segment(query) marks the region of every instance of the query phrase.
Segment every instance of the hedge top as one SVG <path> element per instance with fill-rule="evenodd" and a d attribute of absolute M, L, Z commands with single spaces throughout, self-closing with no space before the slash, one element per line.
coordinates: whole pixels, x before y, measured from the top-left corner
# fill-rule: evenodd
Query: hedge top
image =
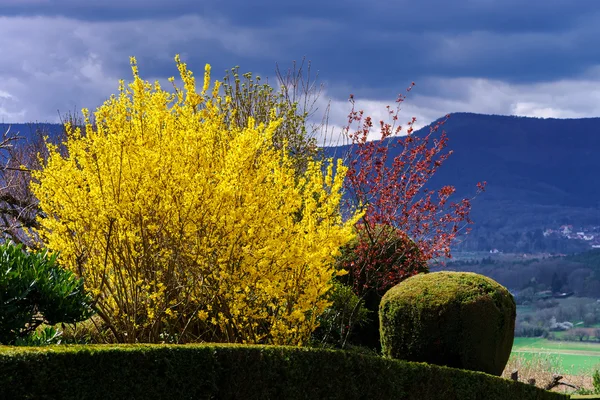
<path fill-rule="evenodd" d="M 321 349 L 274 346 L 226 345 L 119 345 L 53 346 L 42 348 L 20 348 L 0 347 L 0 398 L 49 399 L 215 399 L 403 399 L 426 400 L 437 399 L 538 400 L 567 399 L 564 395 L 545 391 L 532 386 L 481 373 L 431 365 L 393 360 L 347 352 Z"/>

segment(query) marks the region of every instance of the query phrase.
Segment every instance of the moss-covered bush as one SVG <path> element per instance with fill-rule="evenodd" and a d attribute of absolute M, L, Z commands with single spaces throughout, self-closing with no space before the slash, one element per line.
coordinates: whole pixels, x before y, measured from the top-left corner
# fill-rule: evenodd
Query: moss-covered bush
<path fill-rule="evenodd" d="M 381 339 L 383 354 L 392 358 L 423 362 L 485 372 L 496 375 L 501 374 L 508 360 L 512 347 L 516 313 L 516 306 L 513 298 L 506 288 L 489 278 L 474 273 L 454 272 L 437 272 L 417 275 L 406 280 L 388 291 L 383 297 L 380 308 Z"/>
<path fill-rule="evenodd" d="M 538 400 L 568 399 L 568 396 L 549 392 L 525 384 L 480 373 L 418 363 L 413 363 L 340 351 L 293 347 L 225 345 L 105 345 L 78 346 L 18 347 L 0 347 L 0 399 L 109 399 L 114 400 L 223 399 L 345 399 L 473 400 L 477 399 L 496 400 Z"/>

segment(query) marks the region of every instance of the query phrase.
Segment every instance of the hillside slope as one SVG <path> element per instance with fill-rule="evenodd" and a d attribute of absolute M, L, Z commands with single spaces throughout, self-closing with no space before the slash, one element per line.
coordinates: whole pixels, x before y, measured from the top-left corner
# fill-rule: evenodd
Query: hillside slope
<path fill-rule="evenodd" d="M 476 224 L 471 238 L 465 242 L 470 250 L 482 250 L 491 247 L 498 247 L 497 242 L 506 241 L 505 236 L 520 232 L 559 227 L 564 224 L 571 224 L 578 227 L 600 225 L 600 118 L 570 119 L 548 119 L 463 113 L 454 113 L 443 126 L 449 138 L 448 147 L 453 150 L 453 154 L 430 181 L 432 189 L 448 184 L 454 185 L 457 189 L 457 197 L 470 197 L 475 191 L 475 184 L 480 181 L 488 181 L 486 191 L 473 202 L 472 216 Z M 327 154 L 342 154 L 348 147 L 327 150 Z M 428 126 L 414 133 L 418 135 L 425 135 L 430 131 Z M 475 244 L 480 237 L 486 238 L 479 245 Z"/>

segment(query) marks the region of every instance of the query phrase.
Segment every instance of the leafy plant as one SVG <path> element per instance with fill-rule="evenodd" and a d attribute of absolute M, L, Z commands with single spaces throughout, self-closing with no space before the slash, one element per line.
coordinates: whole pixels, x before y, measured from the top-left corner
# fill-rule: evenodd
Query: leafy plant
<path fill-rule="evenodd" d="M 352 288 L 369 314 L 368 321 L 356 327 L 354 334 L 350 339 L 352 344 L 365 346 L 373 350 L 380 351 L 378 311 L 382 296 L 389 289 L 397 283 L 418 273 L 428 272 L 428 265 L 416 243 L 409 238 L 405 233 L 389 225 L 380 224 L 375 226 L 359 223 L 355 228 L 357 236 L 341 249 L 341 255 L 337 258 L 336 265 L 338 269 L 350 271 L 348 274 L 338 277 L 337 279 Z"/>
<path fill-rule="evenodd" d="M 355 225 L 356 237 L 341 249 L 341 255 L 337 259 L 336 264 L 338 269 L 344 269 L 349 271 L 348 275 L 341 276 L 340 280 L 352 287 L 357 294 L 362 297 L 371 292 L 376 292 L 380 297 L 390 288 L 402 280 L 415 274 L 428 271 L 428 266 L 423 254 L 415 242 L 408 237 L 404 232 L 390 225 L 380 224 L 374 226 L 362 223 Z"/>
<path fill-rule="evenodd" d="M 268 123 L 278 120 L 279 123 L 272 136 L 274 146 L 278 149 L 286 148 L 290 155 L 295 170 L 300 175 L 305 171 L 309 161 L 319 154 L 315 135 L 321 126 L 314 124 L 308 125 L 308 118 L 316 112 L 315 104 L 319 96 L 321 87 L 317 87 L 311 76 L 310 61 L 305 71 L 303 61 L 298 67 L 294 61 L 294 67 L 283 74 L 277 68 L 277 82 L 280 90 L 276 90 L 267 82 L 262 84 L 260 76 L 254 76 L 249 72 L 241 74 L 237 66 L 226 72 L 221 86 L 224 96 L 220 98 L 221 108 L 225 113 L 226 123 L 233 123 L 238 126 L 247 126 L 251 117 L 257 123 Z"/>
<path fill-rule="evenodd" d="M 592 378 L 593 380 L 594 394 L 600 394 L 600 371 L 596 370 L 595 370 L 593 375 Z"/>
<path fill-rule="evenodd" d="M 462 199 L 456 203 L 450 200 L 456 189 L 448 185 L 435 191 L 427 183 L 452 153 L 446 150 L 448 139 L 444 132 L 438 133 L 445 120 L 431 127 L 429 134 L 418 136 L 413 134 L 414 116 L 409 123 L 405 133 L 397 123 L 400 106 L 407 96 L 399 95 L 396 110 L 386 106 L 392 123 L 379 121 L 380 135 L 379 140 L 368 141 L 374 122 L 369 116 L 364 116 L 362 111 L 354 111 L 354 96 L 350 95 L 353 108 L 348 117 L 346 133 L 352 144 L 346 157 L 349 167 L 344 187 L 348 194 L 347 208 L 363 210 L 364 214 L 360 221 L 365 234 L 359 235 L 360 245 L 356 247 L 362 262 L 353 264 L 354 276 L 383 263 L 389 252 L 374 251 L 374 247 L 391 247 L 397 235 L 385 235 L 382 241 L 372 239 L 382 236 L 374 234 L 380 225 L 394 228 L 414 242 L 420 251 L 422 260 L 428 260 L 442 256 L 450 257 L 450 245 L 471 222 L 469 215 L 471 204 L 470 199 Z M 410 263 L 406 263 L 407 271 L 403 274 L 397 266 L 395 274 L 380 274 L 377 286 L 390 287 L 410 275 Z M 485 183 L 477 183 L 477 194 L 484 189 Z M 351 132 L 351 125 L 358 124 L 355 131 Z"/>
<path fill-rule="evenodd" d="M 54 327 L 48 326 L 38 331 L 35 331 L 24 337 L 20 337 L 15 340 L 13 344 L 17 346 L 41 346 L 53 344 L 60 344 L 61 340 L 62 332 Z"/>
<path fill-rule="evenodd" d="M 22 245 L 15 245 L 11 243 L 5 243 L 0 246 L 0 343 L 10 344 L 18 340 L 24 340 L 42 324 L 74 323 L 89 318 L 94 312 L 92 308 L 92 298 L 84 289 L 83 279 L 79 279 L 71 272 L 57 265 L 57 253 L 51 254 L 46 251 L 32 253 L 22 249 Z M 55 336 L 50 331 L 43 333 L 43 339 Z"/>
<path fill-rule="evenodd" d="M 584 387 L 580 387 L 576 390 L 575 390 L 573 394 L 580 395 L 591 395 L 600 394 L 600 371 L 596 370 L 595 370 L 592 376 L 592 381 L 593 389 L 591 389 Z"/>
<path fill-rule="evenodd" d="M 345 131 L 350 143 L 345 159 L 348 170 L 344 186 L 347 195 L 346 210 L 357 210 L 363 213 L 357 227 L 357 242 L 351 249 L 347 249 L 343 266 L 347 270 L 354 292 L 366 302 L 367 308 L 376 312 L 383 292 L 414 274 L 427 271 L 427 261 L 442 256 L 450 257 L 450 245 L 471 222 L 469 218 L 471 199 L 463 199 L 457 202 L 450 201 L 456 189 L 448 185 L 436 191 L 429 187 L 428 182 L 452 152 L 446 150 L 448 139 L 443 131 L 437 135 L 445 120 L 431 127 L 429 134 L 418 136 L 413 134 L 414 117 L 407 124 L 408 128 L 404 133 L 397 123 L 400 106 L 407 96 L 399 95 L 396 110 L 386 106 L 391 122 L 379 121 L 380 135 L 378 140 L 371 140 L 370 134 L 375 122 L 361 110 L 356 111 L 353 94 L 349 96 L 353 105 Z M 365 338 L 370 347 L 379 347 L 378 330 L 374 324 Z M 477 193 L 484 190 L 485 182 L 477 184 Z M 355 123 L 356 129 L 350 130 Z"/>
<path fill-rule="evenodd" d="M 313 341 L 317 344 L 324 347 L 331 346 L 339 348 L 345 348 L 349 344 L 349 339 L 356 328 L 362 326 L 377 315 L 370 315 L 369 311 L 365 306 L 364 301 L 353 292 L 351 287 L 334 280 L 333 286 L 328 295 L 331 305 L 318 317 L 319 326 L 313 334 Z"/>

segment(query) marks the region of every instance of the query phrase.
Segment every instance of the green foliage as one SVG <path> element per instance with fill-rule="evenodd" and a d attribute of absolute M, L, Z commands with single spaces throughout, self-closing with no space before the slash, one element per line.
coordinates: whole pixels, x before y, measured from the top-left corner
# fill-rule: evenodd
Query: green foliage
<path fill-rule="evenodd" d="M 42 333 L 42 337 L 27 339 L 27 336 L 35 332 L 36 328 L 43 323 L 50 325 L 61 323 L 72 323 L 84 320 L 90 317 L 94 313 L 91 306 L 92 300 L 89 294 L 84 291 L 83 279 L 78 279 L 70 272 L 60 267 L 57 263 L 57 254 L 49 255 L 47 251 L 33 253 L 23 250 L 21 245 L 15 245 L 11 243 L 0 244 L 0 343 L 10 344 L 14 342 L 25 343 L 29 340 L 35 340 L 45 341 L 55 336 L 51 331 Z"/>
<path fill-rule="evenodd" d="M 593 390 L 584 388 L 580 388 L 574 392 L 577 395 L 600 395 L 600 373 L 597 369 L 592 376 L 593 382 Z M 600 398 L 600 396 L 590 396 L 588 397 L 576 397 L 579 398 L 583 398 L 596 399 Z"/>
<path fill-rule="evenodd" d="M 381 341 L 384 356 L 412 361 L 420 361 L 500 375 L 509 359 L 513 342 L 516 311 L 514 299 L 508 290 L 491 279 L 478 274 L 454 272 L 438 272 L 417 275 L 390 289 L 383 297 L 380 308 Z"/>
<path fill-rule="evenodd" d="M 570 255 L 564 258 L 566 259 L 564 260 L 571 261 L 585 264 L 588 266 L 595 269 L 600 269 L 600 249 L 594 249 L 588 251 Z"/>
<path fill-rule="evenodd" d="M 393 360 L 347 352 L 321 349 L 273 346 L 226 345 L 117 345 L 59 346 L 29 348 L 17 347 L 0 347 L 0 386 L 4 398 L 37 399 L 129 399 L 247 399 L 340 399 L 473 400 L 477 399 L 496 400 L 534 400 L 569 399 L 566 395 L 545 391 L 530 385 L 475 372 L 431 365 Z"/>
<path fill-rule="evenodd" d="M 345 348 L 349 341 L 355 328 L 362 326 L 369 321 L 369 310 L 366 309 L 363 300 L 353 293 L 352 288 L 334 280 L 333 286 L 328 295 L 329 301 L 332 303 L 318 319 L 319 323 L 319 327 L 313 334 L 313 342 L 324 347 L 332 346 L 340 348 Z"/>
<path fill-rule="evenodd" d="M 54 344 L 60 344 L 61 340 L 62 332 L 54 327 L 50 326 L 47 326 L 37 331 L 33 332 L 27 336 L 23 337 L 19 337 L 15 340 L 13 344 L 17 346 L 42 346 Z"/>

